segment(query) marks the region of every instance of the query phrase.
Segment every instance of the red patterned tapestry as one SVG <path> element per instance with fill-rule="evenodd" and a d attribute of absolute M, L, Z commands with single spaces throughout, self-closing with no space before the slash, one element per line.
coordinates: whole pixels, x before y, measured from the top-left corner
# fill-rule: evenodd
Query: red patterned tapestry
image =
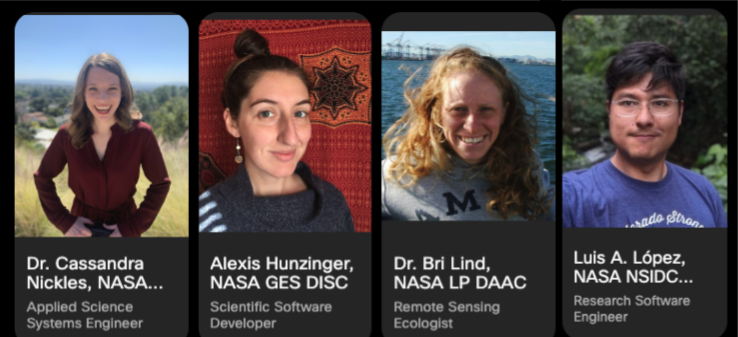
<path fill-rule="evenodd" d="M 312 109 L 310 116 L 312 127 L 312 136 L 303 159 L 316 175 L 334 184 L 343 194 L 351 210 L 356 232 L 369 232 L 371 228 L 371 67 L 370 59 L 371 43 L 370 24 L 365 20 L 204 20 L 199 27 L 199 152 L 199 171 L 200 193 L 233 173 L 237 167 L 235 161 L 235 139 L 226 132 L 222 115 L 224 108 L 221 102 L 222 82 L 225 71 L 236 58 L 233 51 L 233 44 L 237 35 L 247 28 L 254 29 L 268 39 L 271 54 L 288 57 L 303 67 L 314 87 L 311 97 Z"/>

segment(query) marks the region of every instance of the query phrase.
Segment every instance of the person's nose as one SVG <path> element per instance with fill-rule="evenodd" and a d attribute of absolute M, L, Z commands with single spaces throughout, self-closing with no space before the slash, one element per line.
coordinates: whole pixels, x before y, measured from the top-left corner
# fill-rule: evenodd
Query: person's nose
<path fill-rule="evenodd" d="M 654 122 L 654 117 L 651 113 L 649 109 L 648 102 L 645 102 L 645 104 L 641 104 L 638 109 L 640 109 L 635 117 L 636 121 L 636 125 L 640 128 L 649 128 L 653 126 Z"/>
<path fill-rule="evenodd" d="M 473 134 L 478 131 L 481 127 L 481 121 L 480 116 L 481 118 L 479 111 L 473 110 L 474 111 L 470 111 L 466 118 L 464 122 L 464 129 L 470 133 Z"/>
<path fill-rule="evenodd" d="M 97 99 L 100 101 L 106 101 L 108 100 L 110 96 L 106 90 L 100 90 L 97 96 Z"/>
<path fill-rule="evenodd" d="M 295 146 L 299 144 L 299 137 L 297 133 L 297 129 L 294 120 L 291 115 L 282 115 L 280 118 L 280 126 L 279 141 L 287 145 L 291 146 Z"/>

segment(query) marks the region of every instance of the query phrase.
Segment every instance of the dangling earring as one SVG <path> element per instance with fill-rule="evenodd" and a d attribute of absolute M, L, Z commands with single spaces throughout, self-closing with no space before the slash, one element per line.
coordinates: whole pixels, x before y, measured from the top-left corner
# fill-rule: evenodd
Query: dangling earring
<path fill-rule="evenodd" d="M 241 148 L 240 145 L 239 138 L 237 138 L 237 145 L 236 147 L 237 151 L 237 155 L 235 158 L 235 162 L 239 164 L 243 162 L 243 157 L 241 156 L 240 149 Z"/>

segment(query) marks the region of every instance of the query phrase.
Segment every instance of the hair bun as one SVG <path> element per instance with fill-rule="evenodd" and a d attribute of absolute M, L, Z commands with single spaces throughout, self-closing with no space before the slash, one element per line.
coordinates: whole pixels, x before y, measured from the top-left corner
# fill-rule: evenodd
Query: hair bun
<path fill-rule="evenodd" d="M 253 54 L 254 55 L 260 54 L 265 55 L 269 55 L 270 53 L 268 42 L 261 34 L 251 29 L 247 29 L 240 33 L 237 37 L 234 44 L 234 52 L 239 59 Z"/>

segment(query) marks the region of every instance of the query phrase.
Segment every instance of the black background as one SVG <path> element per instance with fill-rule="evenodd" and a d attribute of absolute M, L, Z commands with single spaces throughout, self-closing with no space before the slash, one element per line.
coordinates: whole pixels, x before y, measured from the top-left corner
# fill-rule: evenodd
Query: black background
<path fill-rule="evenodd" d="M 198 29 L 200 21 L 212 12 L 356 12 L 364 16 L 372 25 L 372 76 L 373 106 L 380 106 L 381 81 L 380 52 L 382 23 L 389 15 L 398 12 L 540 12 L 550 17 L 557 29 L 557 47 L 561 44 L 561 28 L 564 17 L 573 10 L 583 8 L 711 8 L 720 12 L 728 21 L 728 60 L 728 91 L 736 94 L 736 15 L 738 3 L 734 1 L 672 1 L 595 1 L 543 1 L 539 2 L 487 1 L 458 2 L 444 1 L 384 1 L 380 2 L 344 1 L 301 1 L 297 2 L 281 1 L 262 2 L 256 1 L 171 1 L 149 2 L 127 1 L 123 2 L 103 1 L 65 2 L 21 1 L 3 3 L 2 24 L 7 43 L 5 47 L 9 50 L 14 34 L 15 24 L 22 15 L 32 13 L 106 13 L 115 14 L 172 13 L 182 16 L 189 26 L 189 62 L 190 120 L 197 121 L 198 93 Z M 190 181 L 190 232 L 189 255 L 190 277 L 189 336 L 198 336 L 198 308 L 192 300 L 198 298 L 197 275 L 198 252 L 196 204 L 197 199 L 196 178 L 197 141 L 190 143 L 191 168 Z M 729 225 L 727 239 L 728 247 L 727 266 L 715 266 L 728 269 L 728 300 L 728 325 L 722 336 L 737 336 L 736 319 L 736 252 L 735 208 L 729 208 L 728 215 Z M 373 110 L 374 122 L 372 126 L 372 165 L 373 238 L 381 237 L 379 180 L 381 155 L 379 144 L 382 137 L 379 119 L 381 112 L 377 109 Z M 372 299 L 371 336 L 381 336 L 381 283 L 381 240 L 374 239 L 372 243 Z M 728 136 L 730 167 L 735 171 L 735 154 L 736 100 L 730 100 L 729 105 L 730 130 Z M 556 279 L 561 279 L 561 252 L 562 230 L 556 225 Z M 13 73 L 10 53 L 6 53 L 3 77 L 8 98 Z M 463 22 L 439 22 L 438 30 L 463 30 Z M 567 336 L 561 323 L 562 311 L 556 310 L 556 337 Z M 2 335 L 13 335 L 14 316 L 7 315 Z M 5 242 L 6 254 L 12 254 L 12 227 L 8 225 Z M 729 206 L 735 205 L 736 180 L 731 178 L 729 188 Z M 8 280 L 5 286 L 5 298 L 12 298 L 13 287 Z M 557 93 L 562 93 L 560 65 L 557 69 Z M 561 287 L 558 283 L 556 294 L 557 308 L 561 307 Z M 189 134 L 198 135 L 197 122 L 191 122 Z M 14 302 L 7 300 L 5 304 L 6 313 L 15 309 Z M 48 50 L 49 62 L 53 62 L 54 50 Z M 557 61 L 561 63 L 561 49 L 557 48 Z M 558 133 L 557 143 L 562 145 L 562 134 Z M 561 115 L 557 113 L 557 125 L 561 126 Z M 559 159 L 557 172 L 562 172 Z M 126 27 L 117 27 L 123 34 Z M 9 143 L 11 135 L 8 131 L 6 138 Z M 557 112 L 562 107 L 557 101 Z M 6 170 L 13 170 L 11 165 Z"/>
<path fill-rule="evenodd" d="M 555 257 L 548 252 L 555 250 L 555 222 L 547 221 L 526 222 L 510 221 L 500 221 L 492 223 L 480 221 L 452 222 L 424 222 L 420 221 L 404 222 L 383 222 L 384 230 L 382 237 L 382 330 L 385 336 L 453 336 L 488 336 L 492 335 L 509 336 L 552 336 L 555 328 L 555 292 L 557 281 L 555 277 Z M 439 275 L 444 285 L 444 289 L 425 290 L 419 289 L 394 289 L 394 275 Z M 441 329 L 431 332 L 427 329 L 393 329 L 395 317 L 411 320 L 421 317 L 428 320 L 439 318 L 453 319 L 453 329 Z M 513 279 L 519 275 L 526 276 L 526 287 L 522 289 L 475 289 L 477 274 L 489 278 L 496 275 L 500 283 L 506 275 Z M 448 304 L 451 300 L 460 303 L 499 303 L 499 314 L 466 312 L 462 313 L 450 313 Z M 406 303 L 442 303 L 445 311 L 428 313 L 394 312 L 394 301 Z M 456 258 L 478 259 L 484 256 L 490 271 L 466 270 L 450 270 L 452 256 Z M 444 257 L 444 270 L 423 270 L 423 256 Z M 450 289 L 448 280 L 451 275 L 468 275 L 471 282 L 462 289 Z M 415 270 L 394 270 L 394 259 L 395 255 L 414 260 Z"/>
<path fill-rule="evenodd" d="M 727 263 L 726 246 L 722 239 L 728 234 L 726 229 L 708 229 L 694 232 L 687 228 L 658 229 L 598 228 L 566 228 L 563 232 L 562 291 L 562 313 L 565 331 L 573 337 L 598 336 L 653 336 L 654 327 L 658 327 L 659 335 L 668 336 L 718 336 L 726 325 L 724 306 L 728 303 L 726 296 L 727 269 L 722 267 Z M 679 280 L 691 280 L 692 283 L 635 284 L 627 282 L 626 273 L 627 269 L 634 270 L 646 269 L 677 270 Z M 574 269 L 581 270 L 617 269 L 622 282 L 605 284 L 590 283 L 574 283 Z M 620 297 L 626 295 L 631 298 L 631 306 L 617 307 L 574 306 L 574 294 L 586 297 Z M 670 297 L 690 297 L 690 306 L 678 307 L 654 307 L 636 306 L 636 295 Z M 574 310 L 586 313 L 629 313 L 626 323 L 598 323 L 594 325 L 584 322 L 574 322 Z M 639 261 L 645 261 L 642 256 L 648 252 L 653 254 L 680 253 L 684 266 L 673 264 L 662 264 L 656 267 L 634 264 L 633 251 L 638 251 Z M 601 265 L 575 265 L 573 259 L 575 249 L 583 262 L 582 254 L 595 252 L 605 254 L 606 263 Z M 628 264 L 610 264 L 615 249 L 619 251 L 621 258 Z"/>
<path fill-rule="evenodd" d="M 371 314 L 371 274 L 370 247 L 371 233 L 202 233 L 198 235 L 200 239 L 199 288 L 200 331 L 203 336 L 242 336 L 246 335 L 273 336 L 295 336 L 305 333 L 309 335 L 318 334 L 328 337 L 368 336 L 371 325 L 365 318 Z M 291 271 L 267 270 L 266 261 L 267 256 L 283 259 L 305 259 L 309 256 L 315 259 L 350 259 L 353 270 L 336 270 L 327 275 L 320 270 L 306 271 Z M 257 290 L 210 289 L 210 275 L 238 275 L 257 276 L 261 287 Z M 210 329 L 210 317 L 230 320 L 244 318 L 258 320 L 277 320 L 275 328 L 256 331 L 244 329 Z M 271 304 L 269 313 L 211 313 L 210 301 L 238 303 L 257 301 Z M 274 301 L 309 303 L 330 303 L 333 309 L 330 313 L 276 313 Z M 260 270 L 249 271 L 209 270 L 215 256 L 233 259 L 259 259 Z M 307 289 L 306 275 L 320 276 L 325 275 L 348 276 L 348 287 L 344 289 Z M 300 275 L 301 289 L 267 289 L 266 278 L 270 275 Z"/>
<path fill-rule="evenodd" d="M 15 245 L 15 296 L 7 296 L 7 302 L 15 301 L 16 328 L 21 336 L 57 336 L 61 335 L 90 336 L 104 335 L 114 337 L 135 335 L 140 336 L 183 335 L 188 329 L 179 325 L 187 319 L 187 306 L 194 303 L 188 296 L 188 285 L 194 283 L 187 279 L 188 262 L 178 257 L 188 251 L 188 238 L 132 238 L 118 239 L 96 238 L 17 238 Z M 138 259 L 143 260 L 143 270 L 81 271 L 57 270 L 55 262 L 58 256 L 65 256 L 69 259 L 122 259 L 125 255 L 129 260 Z M 90 291 L 73 289 L 61 290 L 27 289 L 27 278 L 29 276 L 41 275 L 52 280 L 53 276 L 86 279 Z M 161 289 L 139 289 L 131 290 L 98 288 L 98 275 L 124 277 L 128 275 L 145 277 L 147 286 L 162 287 Z M 38 331 L 27 328 L 26 321 L 30 316 L 38 320 L 55 319 L 76 319 L 81 321 L 83 329 L 42 329 Z M 140 329 L 111 329 L 106 331 L 99 329 L 85 329 L 87 317 L 98 319 L 143 320 Z M 133 310 L 129 313 L 82 313 L 82 301 L 133 304 Z M 26 311 L 31 300 L 35 304 L 59 302 L 70 304 L 77 301 L 76 313 L 39 314 Z M 47 270 L 28 270 L 27 256 L 46 260 Z"/>

